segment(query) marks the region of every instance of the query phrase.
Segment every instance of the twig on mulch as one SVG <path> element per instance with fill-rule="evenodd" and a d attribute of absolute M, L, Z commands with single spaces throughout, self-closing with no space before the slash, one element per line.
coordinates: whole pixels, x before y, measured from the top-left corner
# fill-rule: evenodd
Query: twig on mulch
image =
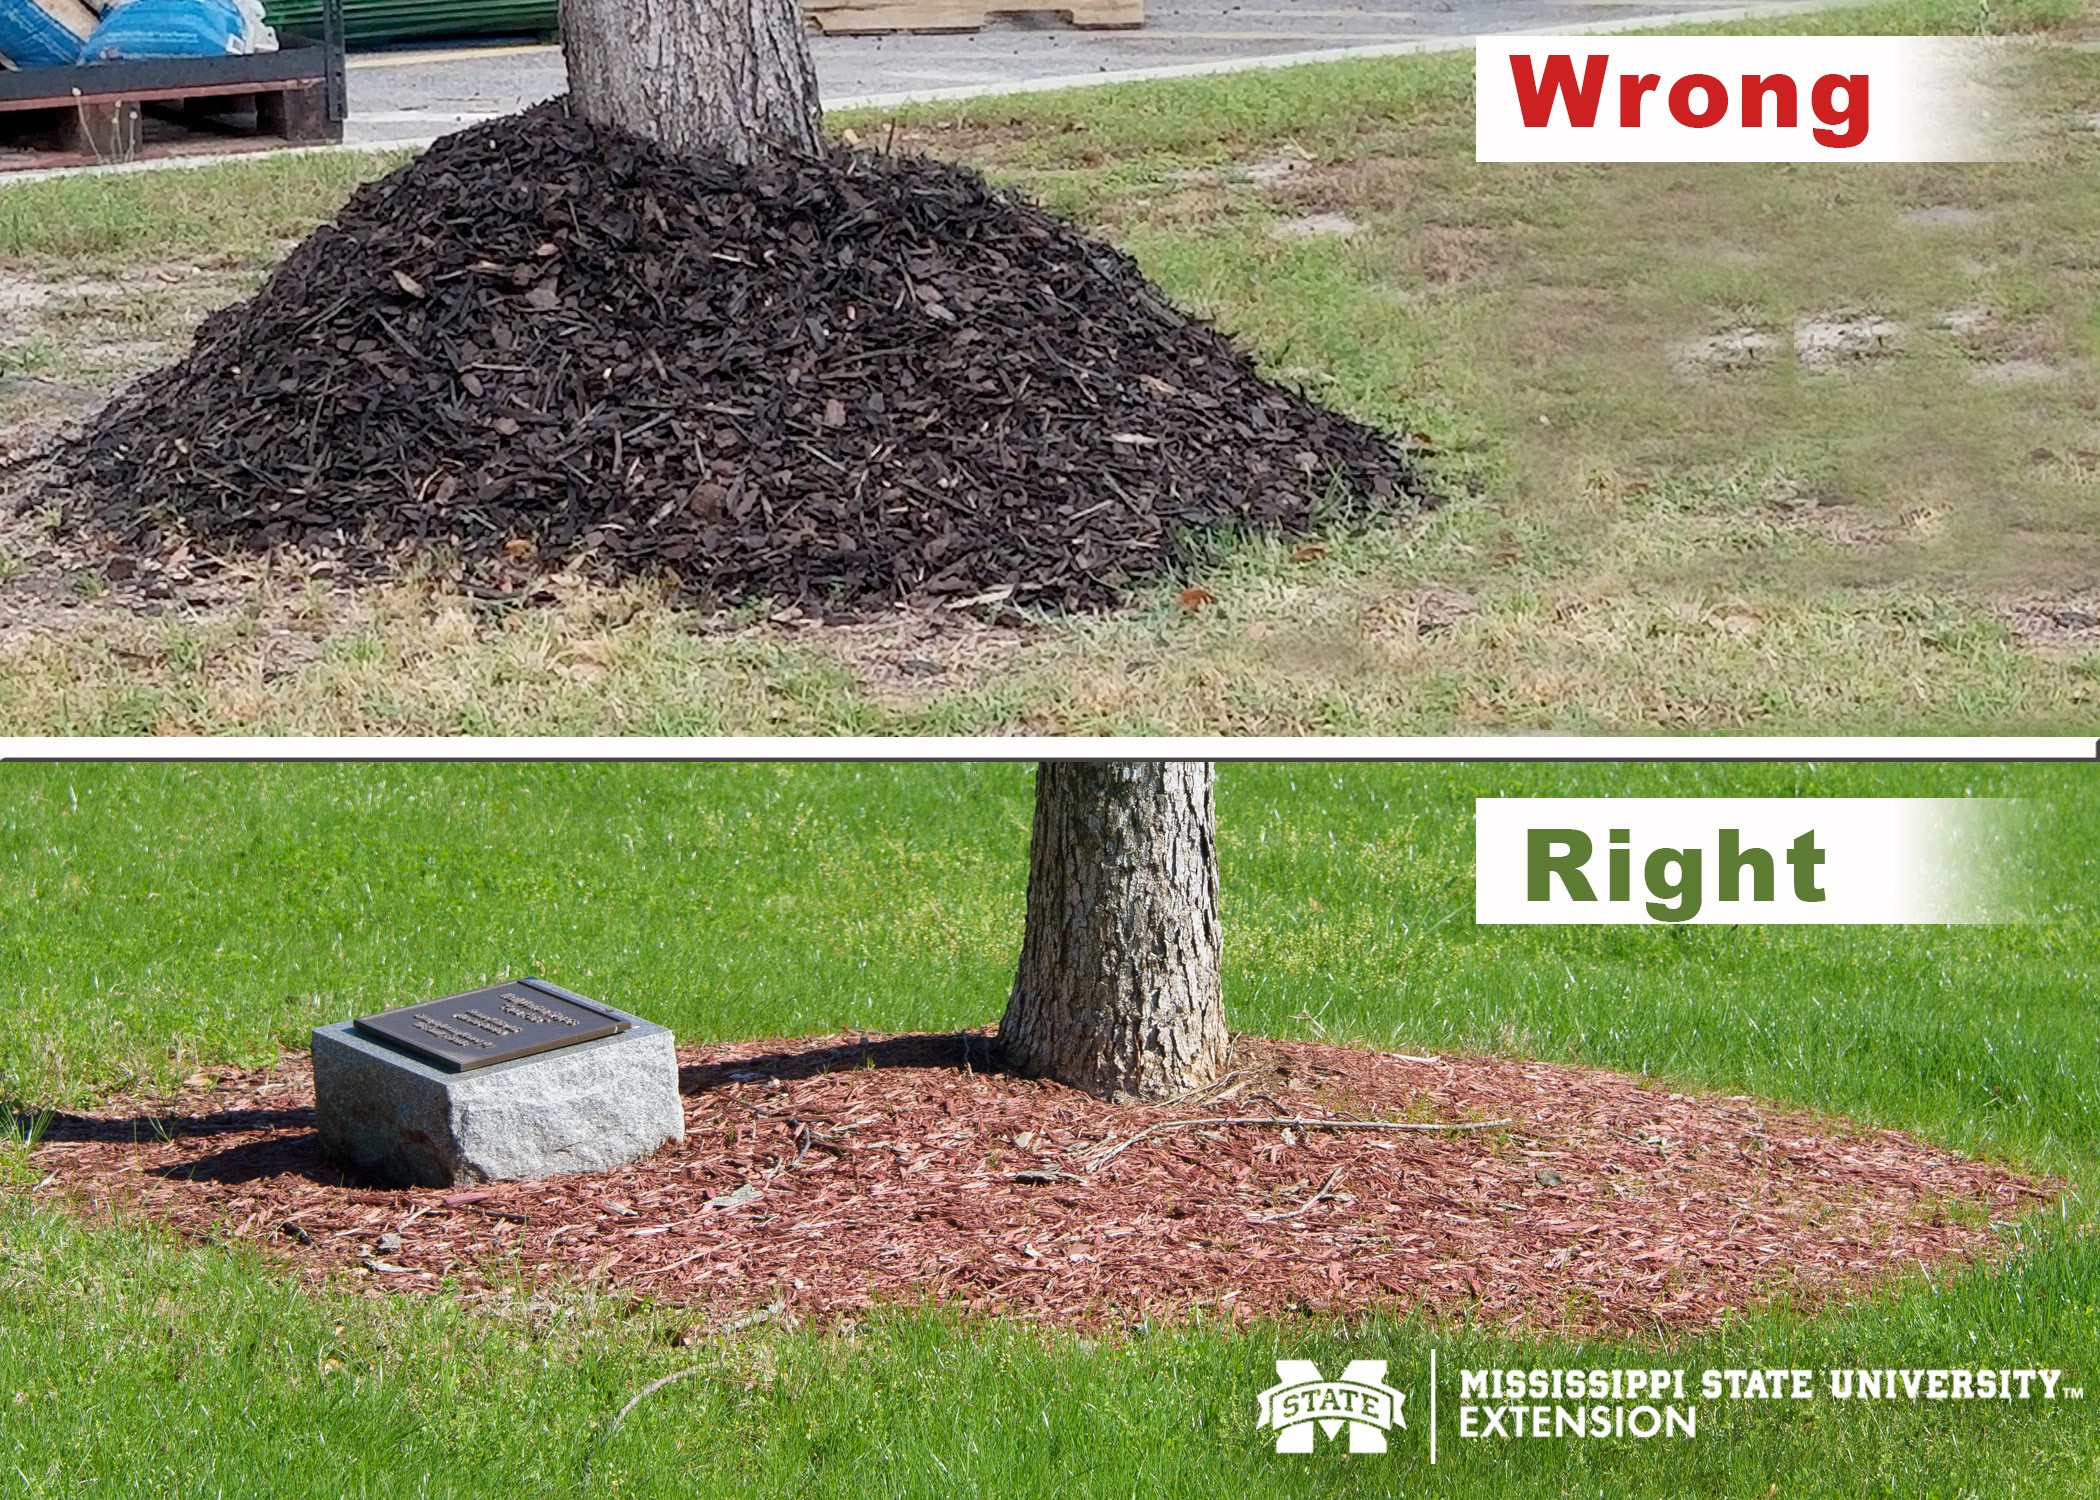
<path fill-rule="evenodd" d="M 1175 1129 L 1202 1126 L 1268 1125 L 1337 1130 L 1383 1130 L 1400 1132 L 1443 1133 L 1471 1132 L 1508 1126 L 1515 1122 L 1507 1117 L 1483 1121 L 1446 1123 L 1362 1121 L 1279 1115 L 1266 1117 L 1202 1117 L 1162 1122 L 1149 1127 L 1092 1161 L 1085 1170 L 1092 1174 L 1137 1143 L 1153 1135 Z"/>
<path fill-rule="evenodd" d="M 1335 1169 L 1317 1191 L 1291 1207 L 1274 1213 L 1259 1216 L 1259 1223 L 1299 1217 L 1321 1202 L 1331 1200 L 1338 1202 L 1350 1201 L 1344 1196 L 1336 1192 L 1337 1185 L 1347 1169 L 1346 1164 Z"/>

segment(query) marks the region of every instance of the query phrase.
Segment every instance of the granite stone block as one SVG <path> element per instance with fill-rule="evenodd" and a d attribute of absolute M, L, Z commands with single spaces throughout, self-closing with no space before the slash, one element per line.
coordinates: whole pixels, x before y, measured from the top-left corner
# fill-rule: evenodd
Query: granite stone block
<path fill-rule="evenodd" d="M 682 1141 L 684 1128 L 672 1034 L 661 1026 L 613 1011 L 632 1026 L 619 1034 L 465 1072 L 444 1070 L 354 1031 L 348 1021 L 314 1029 L 312 1051 L 317 1123 L 324 1147 L 338 1158 L 389 1181 L 426 1186 L 539 1178 L 614 1168 L 644 1157 L 667 1141 Z"/>

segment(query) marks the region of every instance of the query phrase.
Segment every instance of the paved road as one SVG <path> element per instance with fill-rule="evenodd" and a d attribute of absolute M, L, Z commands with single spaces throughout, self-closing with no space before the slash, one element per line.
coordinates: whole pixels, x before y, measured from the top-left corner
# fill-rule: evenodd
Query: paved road
<path fill-rule="evenodd" d="M 1571 29 L 1617 18 L 1733 8 L 1742 0 L 1250 0 L 1149 0 L 1147 25 L 1132 31 L 1078 31 L 1047 16 L 995 17 L 974 34 L 812 38 L 823 96 L 830 103 L 891 95 L 1323 50 L 1432 40 L 1529 29 Z M 349 140 L 420 139 L 550 97 L 565 86 L 559 51 L 551 46 L 507 46 L 364 54 L 351 58 Z"/>

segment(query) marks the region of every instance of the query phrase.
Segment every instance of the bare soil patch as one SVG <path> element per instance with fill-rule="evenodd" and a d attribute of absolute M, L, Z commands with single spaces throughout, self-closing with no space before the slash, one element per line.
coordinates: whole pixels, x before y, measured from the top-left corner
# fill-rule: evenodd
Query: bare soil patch
<path fill-rule="evenodd" d="M 1361 232 L 1363 226 L 1356 220 L 1345 214 L 1334 212 L 1317 212 L 1278 221 L 1272 228 L 1272 234 L 1285 239 L 1311 239 L 1353 236 Z"/>
<path fill-rule="evenodd" d="M 2014 632 L 2023 645 L 2035 648 L 2088 648 L 2100 641 L 2100 589 L 2088 589 L 2050 597 L 2018 597 L 1999 601 L 1993 610 Z"/>
<path fill-rule="evenodd" d="M 1270 189 L 1292 182 L 1310 171 L 1313 165 L 1312 159 L 1303 153 L 1272 156 L 1238 166 L 1235 171 L 1259 188 Z"/>
<path fill-rule="evenodd" d="M 134 1209 L 195 1237 L 249 1241 L 296 1271 L 406 1293 L 571 1279 L 637 1291 L 723 1317 L 776 1303 L 795 1316 L 838 1320 L 882 1303 L 938 1302 L 1060 1324 L 1386 1308 L 1553 1329 L 1645 1331 L 1703 1326 L 1783 1292 L 1808 1306 L 1862 1289 L 1876 1277 L 1991 1255 L 1999 1223 L 2045 1200 L 2057 1187 L 1884 1131 L 1737 1098 L 1694 1097 L 1611 1072 L 1486 1056 L 1417 1057 L 1242 1038 L 1220 1087 L 1169 1107 L 1109 1106 L 1070 1089 L 996 1071 L 991 1037 L 974 1034 L 748 1042 L 681 1051 L 688 1138 L 623 1171 L 455 1190 L 394 1190 L 346 1176 L 317 1148 L 306 1059 L 194 1078 L 175 1098 L 131 1099 L 54 1121 L 33 1159 L 47 1175 L 38 1195 L 94 1212 Z M 1514 1122 L 1505 1129 L 1436 1134 L 1202 1123 L 1146 1136 L 1095 1170 L 1104 1153 L 1162 1122 L 1224 1117 Z"/>
<path fill-rule="evenodd" d="M 1895 353 L 1904 330 L 1895 320 L 1876 315 L 1829 314 L 1796 319 L 1793 332 L 1794 351 L 1800 367 L 1810 372 L 1826 373 Z"/>
<path fill-rule="evenodd" d="M 1707 370 L 1730 371 L 1763 366 L 1769 363 L 1780 346 L 1780 337 L 1773 331 L 1752 326 L 1742 326 L 1679 344 L 1672 349 L 1672 366 L 1681 374 L 1692 374 Z"/>

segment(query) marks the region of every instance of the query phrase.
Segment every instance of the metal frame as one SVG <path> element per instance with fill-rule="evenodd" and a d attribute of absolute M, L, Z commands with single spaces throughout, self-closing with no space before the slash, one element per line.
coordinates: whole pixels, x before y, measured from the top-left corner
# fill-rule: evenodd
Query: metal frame
<path fill-rule="evenodd" d="M 327 50 L 324 58 L 327 116 L 330 121 L 340 124 L 347 119 L 346 34 L 342 0 L 323 0 L 322 10 L 323 28 L 322 44 Z"/>

